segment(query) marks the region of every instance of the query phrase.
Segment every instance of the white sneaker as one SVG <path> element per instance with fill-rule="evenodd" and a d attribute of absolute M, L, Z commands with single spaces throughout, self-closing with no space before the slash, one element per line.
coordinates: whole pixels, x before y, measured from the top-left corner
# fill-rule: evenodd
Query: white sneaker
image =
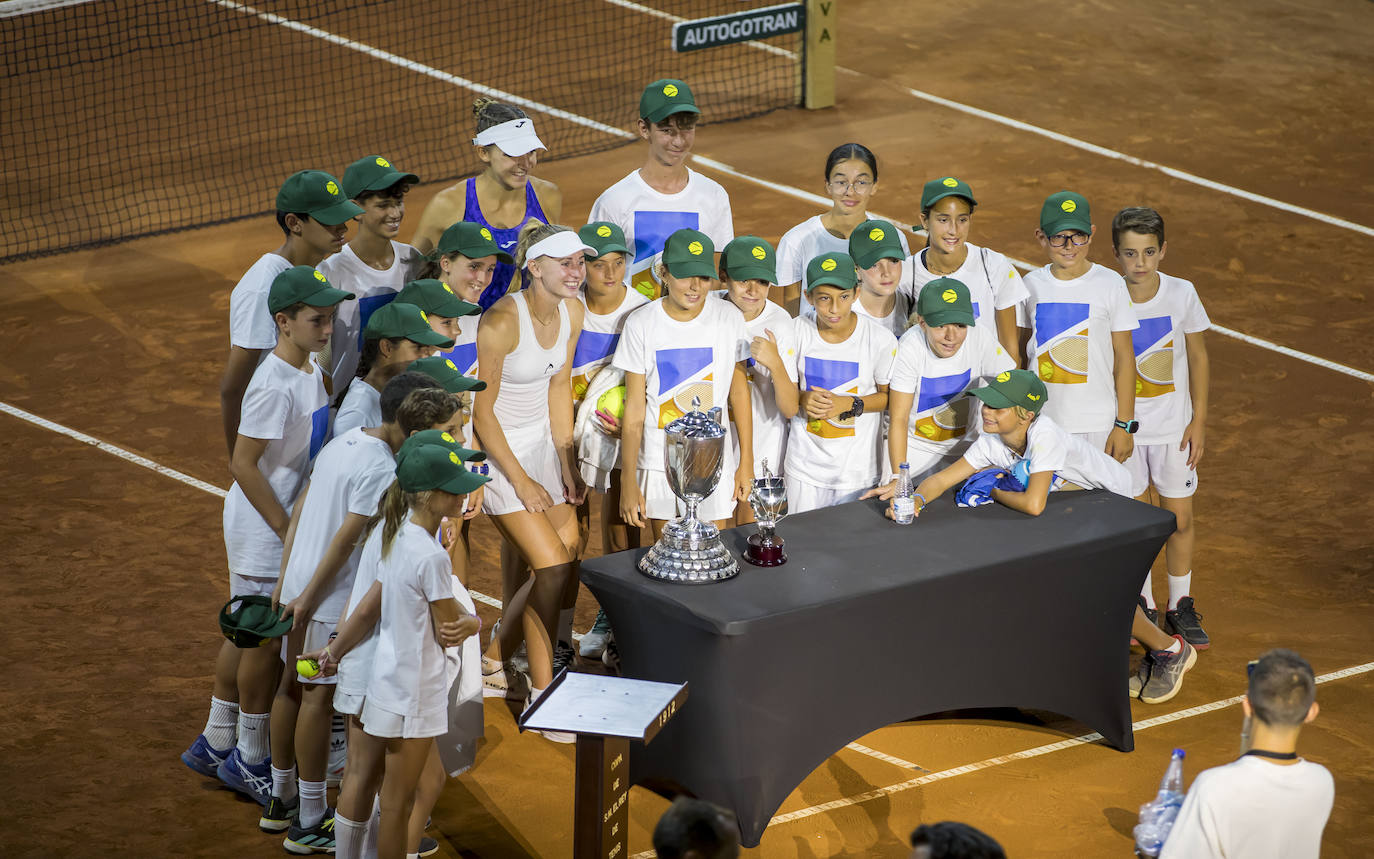
<path fill-rule="evenodd" d="M 529 685 L 525 675 L 500 662 L 483 657 L 483 698 L 522 698 L 528 691 Z"/>
<path fill-rule="evenodd" d="M 610 624 L 603 610 L 599 610 L 594 623 L 590 630 L 582 636 L 579 648 L 579 655 L 587 659 L 600 659 L 604 653 L 611 630 Z"/>

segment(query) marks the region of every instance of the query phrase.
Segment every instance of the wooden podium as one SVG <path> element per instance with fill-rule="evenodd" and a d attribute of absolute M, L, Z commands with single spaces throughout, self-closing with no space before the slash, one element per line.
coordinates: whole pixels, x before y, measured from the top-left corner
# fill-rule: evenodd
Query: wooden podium
<path fill-rule="evenodd" d="M 518 721 L 519 730 L 550 730 L 577 734 L 574 810 L 574 859 L 624 859 L 628 850 L 628 808 L 630 739 L 649 743 L 687 700 L 688 684 L 661 683 L 563 671 L 540 698 Z"/>

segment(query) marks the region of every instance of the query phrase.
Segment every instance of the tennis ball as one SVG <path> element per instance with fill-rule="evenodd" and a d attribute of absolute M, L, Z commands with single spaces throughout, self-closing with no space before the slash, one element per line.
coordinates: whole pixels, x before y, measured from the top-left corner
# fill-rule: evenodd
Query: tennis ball
<path fill-rule="evenodd" d="M 312 679 L 318 676 L 321 672 L 320 666 L 316 660 L 307 658 L 299 658 L 296 663 L 297 674 L 307 679 Z"/>
<path fill-rule="evenodd" d="M 611 415 L 618 420 L 623 419 L 625 402 L 626 386 L 620 385 L 609 389 L 601 394 L 597 402 L 597 409 Z"/>

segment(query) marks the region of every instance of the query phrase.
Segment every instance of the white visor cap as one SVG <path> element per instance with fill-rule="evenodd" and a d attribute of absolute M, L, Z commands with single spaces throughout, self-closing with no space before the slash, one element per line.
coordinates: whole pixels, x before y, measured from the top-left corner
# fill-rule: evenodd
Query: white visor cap
<path fill-rule="evenodd" d="M 582 242 L 577 233 L 571 230 L 562 230 L 535 243 L 529 247 L 526 253 L 526 265 L 534 259 L 545 256 L 560 259 L 572 256 L 578 252 L 596 254 L 595 249 Z"/>
<path fill-rule="evenodd" d="M 527 117 L 505 122 L 484 130 L 473 139 L 473 143 L 478 146 L 496 145 L 507 156 L 518 157 L 539 149 L 547 148 L 535 133 L 533 121 Z"/>

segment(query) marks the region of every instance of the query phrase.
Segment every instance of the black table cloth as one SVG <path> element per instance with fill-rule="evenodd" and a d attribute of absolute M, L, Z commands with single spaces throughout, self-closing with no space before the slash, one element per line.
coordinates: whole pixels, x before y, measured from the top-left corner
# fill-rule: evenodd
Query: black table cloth
<path fill-rule="evenodd" d="M 745 846 L 755 846 L 777 807 L 807 774 L 844 745 L 879 727 L 920 715 L 964 708 L 1015 707 L 1066 714 L 1096 730 L 1121 751 L 1133 749 L 1128 692 L 1128 641 L 1137 595 L 1150 565 L 1175 525 L 1172 513 L 1103 491 L 1053 493 L 1041 517 L 1030 517 L 998 505 L 960 510 L 948 498 L 932 503 L 910 527 L 885 520 L 878 502 L 858 502 L 787 517 L 779 526 L 790 562 L 764 569 L 741 561 L 741 574 L 732 580 L 706 585 L 670 584 L 647 578 L 634 566 L 646 548 L 585 560 L 581 575 L 609 616 L 627 678 L 691 683 L 691 699 L 651 746 L 634 748 L 631 778 L 659 790 L 680 790 L 734 810 Z M 740 557 L 752 525 L 723 532 L 726 547 Z"/>

